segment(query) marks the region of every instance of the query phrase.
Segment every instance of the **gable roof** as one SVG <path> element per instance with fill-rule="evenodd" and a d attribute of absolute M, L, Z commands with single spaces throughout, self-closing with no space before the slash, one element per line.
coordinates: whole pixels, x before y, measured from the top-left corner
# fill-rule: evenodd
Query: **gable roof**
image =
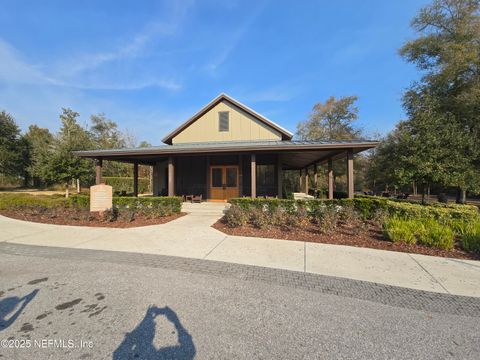
<path fill-rule="evenodd" d="M 162 139 L 163 142 L 167 144 L 172 144 L 172 139 L 219 103 L 224 100 L 237 107 L 244 111 L 266 125 L 281 133 L 283 140 L 290 140 L 294 135 L 282 127 L 245 105 L 233 98 L 224 93 L 221 93 L 199 111 L 172 132 Z"/>

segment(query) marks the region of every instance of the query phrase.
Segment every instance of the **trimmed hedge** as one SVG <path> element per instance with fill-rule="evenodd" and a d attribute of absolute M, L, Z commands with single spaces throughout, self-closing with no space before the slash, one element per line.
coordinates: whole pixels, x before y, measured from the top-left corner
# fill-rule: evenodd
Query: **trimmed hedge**
<path fill-rule="evenodd" d="M 423 205 L 416 203 L 394 201 L 385 198 L 369 197 L 359 197 L 352 199 L 342 199 L 326 200 L 322 199 L 302 200 L 280 199 L 262 199 L 238 198 L 230 199 L 230 203 L 237 205 L 245 209 L 254 207 L 261 208 L 266 211 L 272 211 L 279 207 L 283 208 L 287 212 L 291 214 L 295 213 L 297 208 L 305 208 L 309 215 L 314 216 L 326 206 L 353 206 L 364 219 L 373 219 L 378 211 L 384 211 L 390 215 L 405 219 L 422 219 L 433 218 L 443 223 L 447 223 L 456 220 L 468 222 L 480 219 L 479 209 L 475 206 L 465 205 L 456 205 L 441 204 L 441 206 Z"/>
<path fill-rule="evenodd" d="M 123 196 L 121 197 L 113 197 L 113 207 L 121 211 L 141 212 L 147 215 L 153 215 L 164 216 L 179 213 L 181 212 L 182 201 L 182 197 L 129 197 Z M 81 195 L 75 195 L 68 198 L 70 205 L 82 207 L 89 207 L 89 196 Z"/>
<path fill-rule="evenodd" d="M 35 195 L 23 193 L 4 193 L 0 195 L 0 209 L 20 208 L 25 207 L 42 207 L 49 208 L 67 206 L 68 204 L 65 197 L 62 195 Z"/>
<path fill-rule="evenodd" d="M 119 193 L 123 192 L 127 193 L 133 193 L 133 177 L 102 177 L 102 181 L 104 181 L 106 185 L 112 186 L 114 193 Z M 138 178 L 138 193 L 146 193 L 150 191 L 150 180 L 147 178 Z"/>
<path fill-rule="evenodd" d="M 76 207 L 89 209 L 90 204 L 90 200 L 89 196 L 83 195 L 71 195 L 68 199 L 61 195 L 54 195 L 48 196 L 17 193 L 0 194 L 0 209 L 18 208 L 39 207 L 46 208 L 75 206 Z M 182 201 L 181 197 L 113 197 L 113 207 L 121 211 L 128 211 L 142 213 L 149 216 L 164 216 L 178 213 L 181 211 Z"/>

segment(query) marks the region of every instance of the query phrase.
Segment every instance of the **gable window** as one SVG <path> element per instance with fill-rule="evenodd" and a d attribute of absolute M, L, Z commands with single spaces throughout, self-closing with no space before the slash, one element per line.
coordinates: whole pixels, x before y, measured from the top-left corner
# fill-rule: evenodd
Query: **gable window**
<path fill-rule="evenodd" d="M 219 112 L 219 131 L 222 132 L 228 132 L 229 130 L 229 112 L 227 111 L 223 111 Z"/>

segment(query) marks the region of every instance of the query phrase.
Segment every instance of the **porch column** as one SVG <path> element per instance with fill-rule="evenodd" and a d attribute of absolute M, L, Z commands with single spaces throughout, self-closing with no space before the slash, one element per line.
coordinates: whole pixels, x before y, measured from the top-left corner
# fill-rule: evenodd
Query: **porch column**
<path fill-rule="evenodd" d="M 251 196 L 252 198 L 256 198 L 256 156 L 257 155 L 253 154 L 251 156 Z"/>
<path fill-rule="evenodd" d="M 334 183 L 333 166 L 333 162 L 331 158 L 329 158 L 328 161 L 328 199 L 333 199 Z"/>
<path fill-rule="evenodd" d="M 348 189 L 348 198 L 353 198 L 354 196 L 354 179 L 353 158 L 353 149 L 349 149 L 347 152 L 347 169 Z"/>
<path fill-rule="evenodd" d="M 283 175 L 282 164 L 280 155 L 278 155 L 277 158 L 277 196 L 278 198 L 282 198 L 283 196 Z"/>
<path fill-rule="evenodd" d="M 242 155 L 240 155 L 238 156 L 239 176 L 239 181 L 238 185 L 239 189 L 239 197 L 243 197 L 243 159 Z"/>
<path fill-rule="evenodd" d="M 318 164 L 316 163 L 313 165 L 314 169 L 314 189 L 315 193 L 317 192 L 318 188 Z"/>
<path fill-rule="evenodd" d="M 168 196 L 175 196 L 174 181 L 174 160 L 172 156 L 171 155 L 168 159 Z"/>
<path fill-rule="evenodd" d="M 309 181 L 308 168 L 305 168 L 304 171 L 304 191 L 308 196 L 309 186 Z"/>
<path fill-rule="evenodd" d="M 136 162 L 134 162 L 133 167 L 133 195 L 136 197 L 138 197 L 138 163 Z"/>
<path fill-rule="evenodd" d="M 302 183 L 303 178 L 302 171 L 304 170 L 300 169 L 299 172 L 299 192 L 302 192 L 303 188 L 303 181 Z"/>
<path fill-rule="evenodd" d="M 210 176 L 210 156 L 207 155 L 206 158 L 206 198 L 207 196 L 206 200 L 210 199 L 210 181 L 211 183 Z"/>
<path fill-rule="evenodd" d="M 96 177 L 96 185 L 98 185 L 102 183 L 102 166 L 103 162 L 101 158 L 97 158 L 99 159 L 95 159 Z"/>

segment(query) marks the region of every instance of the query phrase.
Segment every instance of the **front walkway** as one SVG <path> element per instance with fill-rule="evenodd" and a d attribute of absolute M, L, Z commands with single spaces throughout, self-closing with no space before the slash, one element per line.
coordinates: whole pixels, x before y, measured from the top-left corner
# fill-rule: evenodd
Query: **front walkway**
<path fill-rule="evenodd" d="M 372 249 L 345 246 L 259 238 L 228 236 L 210 226 L 222 216 L 224 204 L 204 203 L 202 204 L 186 204 L 183 210 L 191 214 L 165 224 L 126 229 L 119 229 L 53 225 L 25 222 L 0 216 L 0 242 L 85 249 L 108 250 L 145 253 L 204 259 L 335 276 L 384 284 L 443 293 L 480 297 L 480 262 L 474 261 L 442 258 Z"/>

